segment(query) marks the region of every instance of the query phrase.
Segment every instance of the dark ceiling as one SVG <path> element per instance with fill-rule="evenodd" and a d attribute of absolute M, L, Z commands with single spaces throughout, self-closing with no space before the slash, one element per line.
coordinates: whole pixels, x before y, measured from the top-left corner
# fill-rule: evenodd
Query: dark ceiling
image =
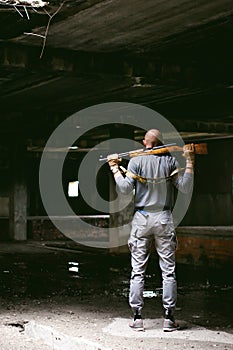
<path fill-rule="evenodd" d="M 46 137 L 58 123 L 82 108 L 103 102 L 122 101 L 141 104 L 157 110 L 173 123 L 179 130 L 188 134 L 195 132 L 216 133 L 229 136 L 233 134 L 233 11 L 232 0 L 198 0 L 194 2 L 186 0 L 137 0 L 75 1 L 65 1 L 56 15 L 50 18 L 61 5 L 58 1 L 51 1 L 47 7 L 36 12 L 28 10 L 29 20 L 23 7 L 18 7 L 21 15 L 12 7 L 4 5 L 0 6 L 0 41 L 1 132 L 7 134 L 12 131 L 20 130 L 26 132 L 27 137 Z M 32 33 L 44 36 L 49 19 L 51 19 L 46 40 L 41 37 L 24 33 Z"/>

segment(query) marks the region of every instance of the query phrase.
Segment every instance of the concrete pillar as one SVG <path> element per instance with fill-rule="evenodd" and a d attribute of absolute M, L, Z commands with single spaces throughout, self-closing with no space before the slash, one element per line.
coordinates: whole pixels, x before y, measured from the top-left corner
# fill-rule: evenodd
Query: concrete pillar
<path fill-rule="evenodd" d="M 117 212 L 118 210 L 118 208 L 112 203 L 111 203 L 116 197 L 115 186 L 115 182 L 113 178 L 112 174 L 110 174 L 109 186 L 110 188 L 109 195 L 109 199 L 110 203 L 109 206 L 111 210 L 112 211 Z M 116 252 L 118 251 L 119 241 L 119 234 L 113 234 L 111 230 L 111 228 L 109 231 L 109 240 L 110 246 L 113 246 L 117 248 L 111 248 L 110 251 L 112 252 Z M 117 213 L 114 213 L 110 214 L 109 226 L 112 227 L 117 227 L 118 225 L 118 215 Z"/>
<path fill-rule="evenodd" d="M 124 220 L 127 219 L 128 211 L 128 210 L 119 211 L 119 207 L 118 209 L 116 202 L 115 204 L 111 203 L 112 200 L 116 198 L 115 183 L 113 176 L 110 173 L 110 180 L 109 184 L 110 188 L 109 194 L 110 208 L 115 212 L 111 214 L 110 215 L 110 227 L 117 227 L 123 224 Z M 111 127 L 110 132 L 110 137 L 113 138 L 122 138 L 129 139 L 133 140 L 134 137 L 133 132 L 133 128 L 127 125 L 115 125 Z M 120 251 L 119 246 L 120 248 L 120 234 L 112 233 L 110 229 L 109 239 L 110 245 L 114 247 L 109 250 L 112 252 L 116 253 Z M 124 200 L 122 197 L 121 203 L 121 205 Z M 122 152 L 124 151 L 123 149 Z"/>
<path fill-rule="evenodd" d="M 11 146 L 10 163 L 10 169 L 11 183 L 9 203 L 9 233 L 10 239 L 18 241 L 23 241 L 27 239 L 27 194 L 26 171 L 26 147 L 23 142 L 23 140 L 19 140 Z"/>

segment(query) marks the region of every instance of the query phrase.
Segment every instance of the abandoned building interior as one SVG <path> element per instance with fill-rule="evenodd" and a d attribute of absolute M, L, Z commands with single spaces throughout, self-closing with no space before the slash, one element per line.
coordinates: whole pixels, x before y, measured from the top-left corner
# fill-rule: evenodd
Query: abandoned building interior
<path fill-rule="evenodd" d="M 139 0 L 132 6 L 130 1 L 126 5 L 121 1 L 67 1 L 51 22 L 42 58 L 40 54 L 43 42 L 41 38 L 23 34 L 27 32 L 42 34 L 46 26 L 47 13 L 40 9 L 38 13 L 32 12 L 29 19 L 21 16 L 15 10 L 3 5 L 1 9 L 1 169 L 0 195 L 1 240 L 56 239 L 63 235 L 51 223 L 41 201 L 39 186 L 39 174 L 40 158 L 49 136 L 66 118 L 83 109 L 97 104 L 113 102 L 125 102 L 143 105 L 158 112 L 173 124 L 185 142 L 206 142 L 208 146 L 208 156 L 197 156 L 194 191 L 190 207 L 180 226 L 191 227 L 211 240 L 211 231 L 216 239 L 229 239 L 231 235 L 230 228 L 233 224 L 232 179 L 232 49 L 228 44 L 232 31 L 232 15 L 229 1 L 215 1 L 205 7 L 201 2 L 192 6 L 175 1 L 158 5 L 153 1 L 148 1 L 141 10 Z M 78 165 L 89 150 L 104 140 L 116 137 L 127 138 L 141 142 L 144 131 L 139 128 L 115 123 L 102 125 L 84 134 L 74 144 L 79 148 L 68 153 L 63 172 L 64 190 L 68 183 L 77 178 Z M 68 199 L 78 215 L 96 215 L 98 221 L 98 211 L 87 206 L 81 195 L 77 198 Z M 109 189 L 106 181 L 108 169 L 104 165 L 98 186 L 103 196 L 109 197 Z M 218 259 L 231 259 L 231 244 L 225 244 L 229 251 L 219 253 Z M 51 3 L 48 13 L 54 13 L 59 7 L 59 3 Z M 57 148 L 57 158 L 62 145 L 61 141 Z"/>
<path fill-rule="evenodd" d="M 228 271 L 233 267 L 233 66 L 232 34 L 233 30 L 233 9 L 231 0 L 194 1 L 116 0 L 68 0 L 63 3 L 53 0 L 47 5 L 34 9 L 23 5 L 18 7 L 6 2 L 0 1 L 0 150 L 0 244 L 36 242 L 57 242 L 58 246 L 75 248 L 75 242 L 65 236 L 49 217 L 62 215 L 62 220 L 67 223 L 75 221 L 75 217 L 56 212 L 48 214 L 41 198 L 40 187 L 40 171 L 41 159 L 48 140 L 56 128 L 73 115 L 90 107 L 112 103 L 113 108 L 119 103 L 143 106 L 157 112 L 172 124 L 185 143 L 206 143 L 208 151 L 206 155 L 196 155 L 193 195 L 187 211 L 177 228 L 178 241 L 177 262 L 193 268 L 207 266 Z M 111 122 L 111 110 L 108 120 L 82 134 L 82 125 L 88 126 L 88 117 L 77 125 L 73 125 L 72 136 L 77 130 L 77 138 L 70 146 L 58 139 L 46 156 L 55 164 L 66 154 L 62 175 L 62 184 L 67 202 L 77 217 L 83 217 L 94 229 L 87 232 L 76 232 L 80 237 L 84 235 L 90 241 L 95 240 L 95 227 L 105 229 L 123 218 L 119 215 L 101 211 L 87 204 L 81 193 L 76 196 L 69 196 L 69 186 L 78 179 L 78 169 L 85 156 L 102 142 L 116 138 L 125 138 L 141 143 L 146 129 L 135 126 L 133 112 L 131 125 Z M 98 194 L 108 202 L 114 193 L 113 177 L 104 161 L 96 179 Z M 116 254 L 128 253 L 127 246 L 115 246 L 107 252 Z M 227 283 L 232 286 L 232 274 L 227 273 Z M 102 155 L 109 154 L 106 147 Z M 99 152 L 95 163 L 99 163 Z"/>

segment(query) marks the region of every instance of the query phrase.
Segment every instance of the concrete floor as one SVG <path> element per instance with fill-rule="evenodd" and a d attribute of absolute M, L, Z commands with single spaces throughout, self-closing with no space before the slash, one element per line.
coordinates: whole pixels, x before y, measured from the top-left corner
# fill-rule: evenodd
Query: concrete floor
<path fill-rule="evenodd" d="M 128 326 L 131 315 L 127 300 L 129 283 L 130 267 L 129 254 L 113 255 L 98 251 L 88 251 L 75 246 L 70 249 L 70 245 L 58 243 L 32 241 L 25 243 L 0 243 L 0 305 L 1 309 L 0 320 L 0 348 L 4 350 L 70 349 L 107 349 L 118 350 L 135 348 L 135 343 L 137 349 L 191 349 L 233 349 L 233 334 L 232 311 L 233 289 L 232 274 L 226 270 L 193 267 L 187 266 L 177 266 L 178 287 L 178 299 L 176 316 L 183 326 L 182 330 L 167 334 L 162 331 L 163 313 L 161 301 L 161 280 L 156 258 L 151 257 L 146 276 L 145 290 L 153 292 L 154 297 L 150 298 L 145 297 L 144 317 L 146 330 L 142 332 L 133 332 Z"/>

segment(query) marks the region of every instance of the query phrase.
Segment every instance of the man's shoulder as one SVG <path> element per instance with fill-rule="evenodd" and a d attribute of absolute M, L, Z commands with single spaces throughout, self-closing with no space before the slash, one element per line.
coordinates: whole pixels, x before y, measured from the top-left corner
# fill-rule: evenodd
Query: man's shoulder
<path fill-rule="evenodd" d="M 167 154 L 157 154 L 159 155 L 153 154 L 147 154 L 134 157 L 130 159 L 130 162 L 133 163 L 138 163 L 142 161 L 151 160 L 160 159 L 166 161 L 171 161 L 175 160 L 175 157 L 169 153 L 165 153 Z"/>
<path fill-rule="evenodd" d="M 148 167 L 155 167 L 159 166 L 162 168 L 167 168 L 171 170 L 171 171 L 175 169 L 177 166 L 176 158 L 173 156 L 169 154 L 165 154 L 161 155 L 144 155 L 131 158 L 129 163 L 128 165 L 128 169 L 131 169 L 136 171 L 141 168 L 145 169 Z"/>

